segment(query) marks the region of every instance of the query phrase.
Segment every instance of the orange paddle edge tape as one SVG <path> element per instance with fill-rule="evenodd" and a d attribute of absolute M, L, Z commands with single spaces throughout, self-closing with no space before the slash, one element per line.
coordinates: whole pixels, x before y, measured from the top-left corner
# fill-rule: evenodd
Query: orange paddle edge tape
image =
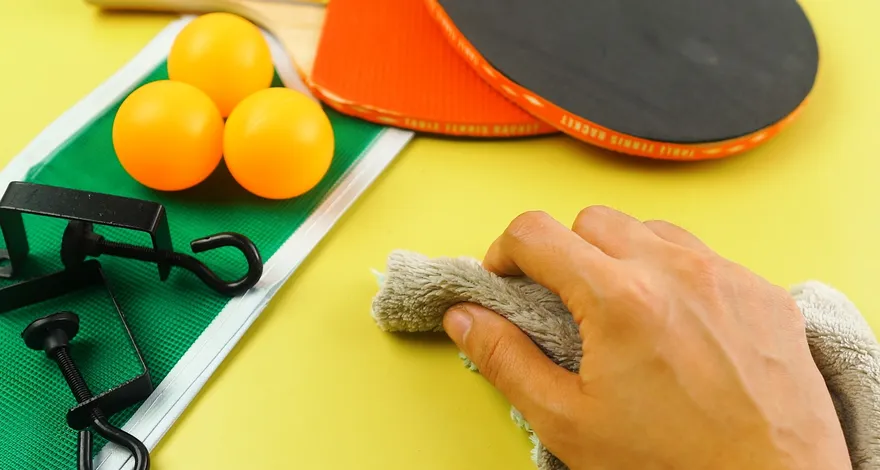
<path fill-rule="evenodd" d="M 344 114 L 377 123 L 433 134 L 478 137 L 515 137 L 557 133 L 557 129 L 519 107 L 483 80 L 449 43 L 422 2 L 410 0 L 377 0 L 365 6 L 362 0 L 333 0 L 327 7 L 320 41 L 311 73 L 310 86 L 317 97 L 332 108 Z"/>
<path fill-rule="evenodd" d="M 379 124 L 420 132 L 452 136 L 477 137 L 520 137 L 535 136 L 559 133 L 556 127 L 541 123 L 515 124 L 483 124 L 448 122 L 414 118 L 395 112 L 378 108 L 341 98 L 311 82 L 309 87 L 315 96 L 330 107 L 343 114 L 360 119 Z"/>
<path fill-rule="evenodd" d="M 548 101 L 534 95 L 526 89 L 516 84 L 490 65 L 456 27 L 437 0 L 424 0 L 429 10 L 452 45 L 483 79 L 525 110 L 561 131 L 581 141 L 616 152 L 641 157 L 666 160 L 688 161 L 717 159 L 742 153 L 752 149 L 774 137 L 797 117 L 807 104 L 806 99 L 791 113 L 781 121 L 762 130 L 743 136 L 725 141 L 696 144 L 677 144 L 648 140 L 617 132 L 574 115 Z"/>

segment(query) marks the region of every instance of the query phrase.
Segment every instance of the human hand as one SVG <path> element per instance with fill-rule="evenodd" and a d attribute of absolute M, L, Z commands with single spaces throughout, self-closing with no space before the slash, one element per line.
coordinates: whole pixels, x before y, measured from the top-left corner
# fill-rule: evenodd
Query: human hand
<path fill-rule="evenodd" d="M 580 212 L 571 230 L 544 213 L 527 213 L 516 219 L 491 247 L 483 260 L 485 268 L 501 276 L 525 275 L 559 295 L 579 326 L 584 351 L 579 375 L 554 364 L 517 327 L 492 311 L 470 304 L 453 307 L 444 318 L 444 329 L 481 372 L 520 411 L 545 446 L 571 469 L 743 469 L 758 470 L 851 469 L 844 437 L 826 385 L 809 353 L 803 316 L 786 290 L 719 256 L 689 232 L 666 222 L 642 222 L 605 207 L 592 207 Z"/>

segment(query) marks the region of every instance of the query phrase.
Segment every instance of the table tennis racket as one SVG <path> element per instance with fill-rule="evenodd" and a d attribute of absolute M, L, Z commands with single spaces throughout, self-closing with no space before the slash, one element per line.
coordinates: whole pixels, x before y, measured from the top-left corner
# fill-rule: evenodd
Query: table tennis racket
<path fill-rule="evenodd" d="M 368 120 L 429 133 L 486 137 L 533 135 L 558 131 L 523 110 L 500 94 L 482 79 L 457 53 L 448 43 L 421 0 L 333 0 L 329 3 L 313 70 L 312 83 L 315 94 L 324 101 L 341 112 Z"/>
<path fill-rule="evenodd" d="M 104 9 L 170 11 L 185 13 L 230 12 L 249 19 L 272 33 L 286 49 L 303 81 L 319 99 L 342 113 L 381 124 L 437 134 L 494 137 L 535 135 L 558 132 L 554 127 L 544 123 L 499 94 L 465 63 L 448 43 L 420 0 L 377 0 L 367 3 L 355 0 L 312 1 L 258 0 L 85 0 Z"/>
<path fill-rule="evenodd" d="M 569 135 L 589 143 L 623 153 L 652 158 L 682 160 L 718 158 L 746 151 L 773 137 L 802 110 L 815 81 L 819 60 L 818 44 L 808 18 L 796 0 L 615 0 L 611 1 L 589 0 L 423 0 L 449 41 L 484 79 L 526 110 Z"/>

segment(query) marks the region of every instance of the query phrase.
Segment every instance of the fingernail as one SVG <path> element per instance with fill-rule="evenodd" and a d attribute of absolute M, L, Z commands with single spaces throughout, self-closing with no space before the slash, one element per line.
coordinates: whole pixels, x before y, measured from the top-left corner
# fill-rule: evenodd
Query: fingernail
<path fill-rule="evenodd" d="M 463 343 L 466 335 L 470 329 L 473 322 L 473 317 L 469 311 L 464 307 L 460 306 L 455 306 L 447 312 L 443 321 L 443 325 L 446 332 L 452 340 L 459 344 Z"/>

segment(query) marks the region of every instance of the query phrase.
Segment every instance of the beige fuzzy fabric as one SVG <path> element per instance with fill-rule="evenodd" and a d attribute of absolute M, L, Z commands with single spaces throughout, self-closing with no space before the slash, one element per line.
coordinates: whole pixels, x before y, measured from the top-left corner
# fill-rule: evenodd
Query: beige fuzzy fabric
<path fill-rule="evenodd" d="M 372 304 L 372 315 L 379 327 L 386 332 L 419 332 L 442 331 L 442 317 L 449 307 L 462 302 L 476 303 L 497 312 L 519 327 L 556 363 L 572 371 L 580 370 L 581 343 L 577 327 L 568 311 L 555 294 L 526 278 L 501 278 L 483 269 L 478 261 L 470 258 L 429 258 L 417 253 L 396 250 L 388 257 L 387 272 L 382 275 L 381 287 Z M 806 319 L 808 340 L 814 360 L 824 376 L 843 427 L 854 470 L 880 469 L 880 346 L 870 327 L 856 308 L 843 294 L 819 282 L 808 282 L 793 288 L 791 292 Z M 546 450 L 516 410 L 511 410 L 514 421 L 530 433 L 535 446 L 532 457 L 539 470 L 566 470 L 567 466 Z"/>

